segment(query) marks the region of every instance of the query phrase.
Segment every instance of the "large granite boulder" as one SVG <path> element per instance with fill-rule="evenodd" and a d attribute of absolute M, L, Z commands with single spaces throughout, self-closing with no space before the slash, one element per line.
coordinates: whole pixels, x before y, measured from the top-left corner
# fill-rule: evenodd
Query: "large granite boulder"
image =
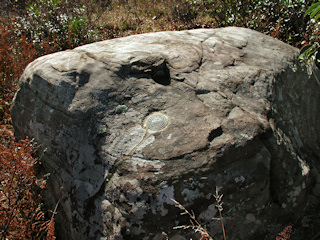
<path fill-rule="evenodd" d="M 314 233 L 312 218 L 320 193 L 319 161 L 320 155 L 319 84 L 297 61 L 298 50 L 282 42 L 252 30 L 232 27 L 217 29 L 202 29 L 178 32 L 163 32 L 138 35 L 89 44 L 67 51 L 52 54 L 38 58 L 27 67 L 22 76 L 12 109 L 12 115 L 16 136 L 34 138 L 43 151 L 41 172 L 51 174 L 48 181 L 47 204 L 52 207 L 60 200 L 56 222 L 57 235 L 61 239 L 165 239 L 164 232 L 172 239 L 196 239 L 192 230 L 174 230 L 175 226 L 189 224 L 188 216 L 181 216 L 172 199 L 176 199 L 189 210 L 193 210 L 199 221 L 217 238 L 221 237 L 221 223 L 211 219 L 219 216 L 215 207 L 214 194 L 217 186 L 223 197 L 223 216 L 228 239 L 272 239 L 287 225 L 293 225 L 293 240 Z"/>

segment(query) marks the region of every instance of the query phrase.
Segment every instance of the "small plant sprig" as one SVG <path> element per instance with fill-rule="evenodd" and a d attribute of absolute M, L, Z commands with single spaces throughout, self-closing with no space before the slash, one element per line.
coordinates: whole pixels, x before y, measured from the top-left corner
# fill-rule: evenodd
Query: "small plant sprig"
<path fill-rule="evenodd" d="M 209 234 L 205 228 L 197 221 L 194 213 L 193 212 L 191 213 L 182 205 L 177 201 L 173 199 L 170 199 L 176 204 L 175 206 L 184 211 L 180 214 L 183 215 L 189 215 L 189 216 L 191 220 L 191 225 L 187 225 L 177 226 L 172 229 L 193 229 L 196 233 L 200 233 L 201 235 L 201 236 L 200 240 L 209 239 L 209 240 L 213 240 L 213 239 Z"/>
<path fill-rule="evenodd" d="M 287 226 L 282 232 L 277 235 L 280 235 L 276 237 L 276 240 L 288 240 L 290 239 L 290 235 L 292 231 L 292 226 Z"/>
<path fill-rule="evenodd" d="M 183 215 L 189 215 L 191 223 L 191 225 L 187 225 L 177 226 L 173 228 L 176 229 L 193 229 L 196 233 L 200 233 L 202 235 L 201 236 L 200 240 L 209 239 L 209 240 L 213 240 L 213 239 L 205 228 L 197 221 L 194 212 L 190 213 L 186 208 L 177 201 L 173 199 L 170 199 L 176 204 L 175 206 L 184 211 L 180 214 Z M 223 208 L 222 206 L 223 204 L 222 200 L 223 194 L 219 195 L 218 188 L 219 187 L 216 187 L 216 191 L 214 197 L 216 201 L 216 205 L 215 205 L 219 212 L 220 217 L 218 218 L 213 218 L 213 220 L 217 220 L 221 221 L 223 234 L 224 240 L 226 240 L 226 235 L 223 220 L 222 214 Z"/>
<path fill-rule="evenodd" d="M 47 225 L 47 235 L 46 239 L 49 240 L 54 240 L 56 239 L 55 234 L 55 218 L 54 218 L 57 213 L 57 209 L 61 199 L 60 197 L 58 201 L 56 204 L 54 211 L 52 213 L 51 219 L 49 221 Z"/>
<path fill-rule="evenodd" d="M 222 200 L 223 194 L 219 195 L 218 188 L 217 186 L 216 188 L 216 192 L 214 196 L 216 200 L 216 205 L 215 205 L 219 212 L 220 217 L 218 218 L 214 218 L 212 219 L 221 221 L 222 228 L 224 239 L 225 240 L 226 240 L 226 236 L 223 220 L 222 214 L 223 208 L 222 206 L 223 204 Z"/>

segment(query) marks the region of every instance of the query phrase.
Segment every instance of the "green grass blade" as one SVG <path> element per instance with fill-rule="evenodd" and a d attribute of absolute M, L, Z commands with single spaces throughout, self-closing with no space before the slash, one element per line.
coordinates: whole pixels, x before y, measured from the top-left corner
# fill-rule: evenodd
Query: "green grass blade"
<path fill-rule="evenodd" d="M 313 10 L 319 6 L 320 6 L 320 2 L 314 4 L 308 9 L 307 10 L 305 13 L 305 16 L 311 13 L 312 11 L 313 13 Z"/>
<path fill-rule="evenodd" d="M 300 51 L 300 55 L 306 53 L 309 49 L 313 47 L 313 45 L 312 44 L 308 44 L 308 45 L 303 46 Z"/>
<path fill-rule="evenodd" d="M 315 22 L 316 21 L 320 18 L 320 14 L 319 12 L 315 18 Z"/>
<path fill-rule="evenodd" d="M 318 13 L 320 10 L 320 6 L 319 6 L 313 10 L 310 16 L 312 19 L 317 13 L 318 15 Z"/>

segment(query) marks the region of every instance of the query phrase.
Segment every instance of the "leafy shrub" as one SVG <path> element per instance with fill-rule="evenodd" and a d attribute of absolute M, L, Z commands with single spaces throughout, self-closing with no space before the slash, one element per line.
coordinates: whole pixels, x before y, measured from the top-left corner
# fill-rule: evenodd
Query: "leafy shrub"
<path fill-rule="evenodd" d="M 304 13 L 308 7 L 315 1 L 311 0 L 263 0 L 243 0 L 239 1 L 227 0 L 185 0 L 193 11 L 201 13 L 203 21 L 199 26 L 204 27 L 214 27 L 237 26 L 250 28 L 273 36 L 293 45 L 298 44 L 303 40 L 303 36 L 306 31 L 306 25 L 307 19 L 304 18 Z"/>
<path fill-rule="evenodd" d="M 33 60 L 40 55 L 34 47 L 32 43 L 28 42 L 25 36 L 18 37 L 14 32 L 11 22 L 7 22 L 5 26 L 0 26 L 0 125 L 5 125 L 10 124 L 10 114 L 9 112 L 11 101 L 14 95 L 17 85 L 18 80 L 27 64 Z M 5 23 L 4 19 L 0 19 L 4 21 Z"/>
<path fill-rule="evenodd" d="M 32 156 L 33 152 L 30 142 L 28 140 L 16 142 L 13 137 L 10 112 L 10 107 L 13 96 L 16 89 L 18 80 L 27 64 L 41 55 L 35 48 L 32 42 L 27 41 L 26 37 L 22 35 L 20 37 L 15 34 L 12 22 L 7 19 L 1 19 L 4 24 L 0 26 L 0 203 L 0 239 L 44 239 L 47 234 L 48 239 L 54 239 L 52 233 L 54 229 L 54 220 L 47 220 L 41 208 L 41 198 L 38 191 L 38 181 L 35 177 L 33 166 L 36 161 Z M 46 232 L 50 230 L 51 235 Z"/>
<path fill-rule="evenodd" d="M 250 28 L 272 36 L 284 41 L 295 46 L 301 46 L 308 34 L 309 28 L 307 24 L 308 19 L 304 17 L 305 11 L 315 0 L 244 0 L 239 1 L 229 0 L 160 0 L 156 2 L 153 0 L 115 0 L 108 5 L 107 12 L 102 15 L 104 22 L 108 23 L 105 31 L 111 32 L 104 36 L 111 37 L 117 37 L 152 31 L 181 30 L 199 28 L 212 28 L 230 26 L 238 26 Z"/>
<path fill-rule="evenodd" d="M 7 0 L 5 1 L 0 1 L 0 14 L 6 15 L 13 14 L 22 14 L 24 11 L 26 7 L 27 2 L 31 0 Z"/>
<path fill-rule="evenodd" d="M 89 21 L 86 14 L 86 7 L 82 5 L 76 6 L 74 7 L 62 2 L 59 0 L 38 0 L 29 6 L 25 17 L 18 17 L 16 23 L 17 36 L 25 35 L 29 41 L 33 43 L 41 52 L 47 43 L 53 51 L 65 50 L 66 49 L 73 48 L 82 44 L 83 44 L 97 40 L 97 32 L 90 30 Z"/>
<path fill-rule="evenodd" d="M 314 37 L 313 35 L 310 39 L 310 43 L 305 44 L 301 49 L 300 54 L 300 59 L 305 60 L 308 66 L 310 66 L 310 64 L 315 63 L 318 68 L 320 68 L 320 53 L 319 49 L 320 49 L 319 43 L 319 39 L 315 38 L 312 37 Z M 311 14 L 310 15 L 310 17 L 313 18 L 313 22 L 317 22 L 319 20 L 320 16 L 320 2 L 318 2 L 314 4 L 306 11 L 305 15 Z M 319 27 L 315 29 L 319 31 Z"/>

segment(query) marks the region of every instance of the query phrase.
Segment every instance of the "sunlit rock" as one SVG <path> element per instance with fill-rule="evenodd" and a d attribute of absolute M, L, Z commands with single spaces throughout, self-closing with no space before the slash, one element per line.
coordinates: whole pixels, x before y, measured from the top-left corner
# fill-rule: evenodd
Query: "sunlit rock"
<path fill-rule="evenodd" d="M 305 229 L 298 224 L 310 206 L 309 202 L 312 192 L 318 195 L 319 181 L 312 190 L 319 167 L 319 86 L 297 62 L 298 50 L 280 41 L 248 29 L 231 27 L 218 29 L 201 29 L 188 31 L 151 33 L 104 41 L 41 57 L 29 64 L 22 76 L 12 109 L 12 117 L 17 136 L 34 138 L 44 152 L 41 160 L 43 173 L 50 173 L 47 195 L 47 204 L 52 207 L 60 200 L 56 221 L 58 237 L 65 239 L 161 239 L 163 231 L 170 237 L 182 236 L 189 240 L 194 235 L 192 230 L 173 230 L 174 226 L 190 224 L 188 216 L 181 216 L 172 199 L 176 200 L 194 213 L 213 236 L 221 236 L 221 223 L 211 219 L 218 216 L 213 195 L 218 187 L 223 197 L 223 215 L 228 239 L 275 239 L 276 234 L 288 225 L 296 224 L 296 236 L 303 236 Z M 317 89 L 317 93 L 312 96 L 311 89 Z"/>

